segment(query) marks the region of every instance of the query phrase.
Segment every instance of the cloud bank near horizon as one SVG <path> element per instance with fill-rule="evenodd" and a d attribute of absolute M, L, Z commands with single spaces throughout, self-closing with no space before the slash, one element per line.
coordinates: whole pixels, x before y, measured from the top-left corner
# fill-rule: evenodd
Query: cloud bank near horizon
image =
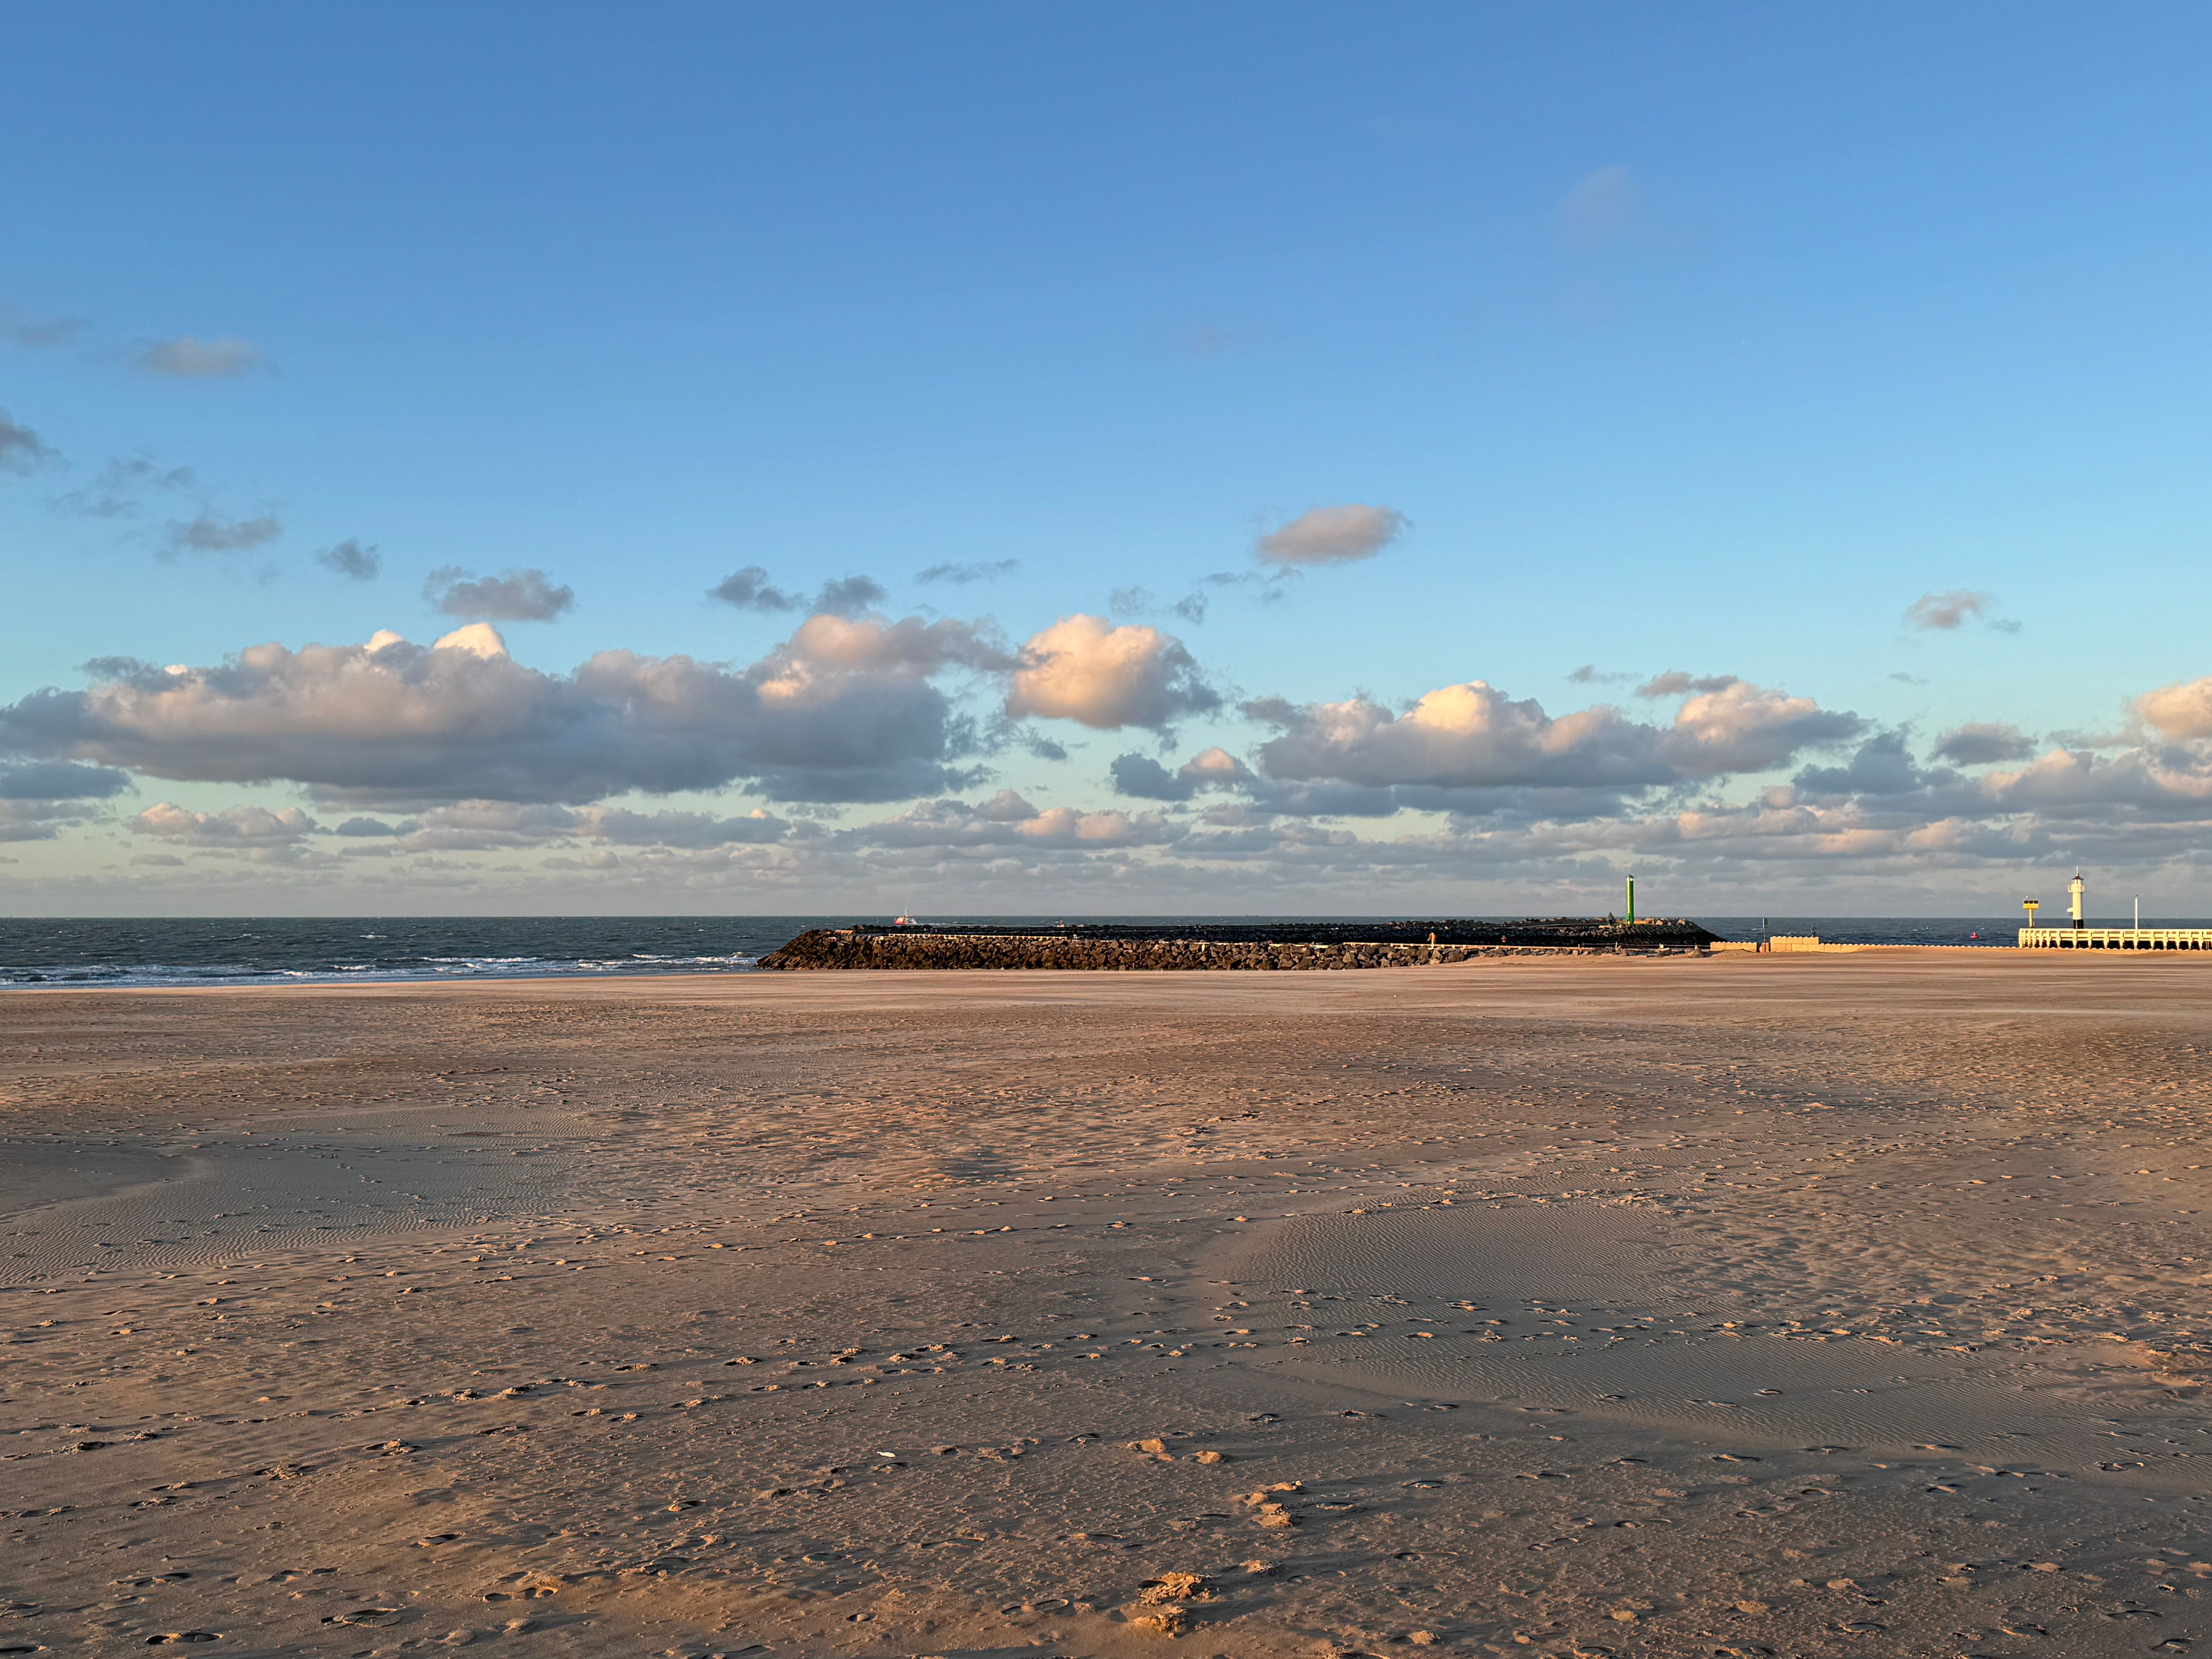
<path fill-rule="evenodd" d="M 1962 881 L 2063 860 L 2200 867 L 2212 824 L 2212 675 L 2142 691 L 2109 738 L 2042 744 L 2007 721 L 1970 722 L 1928 738 L 1733 675 L 1670 670 L 1635 684 L 1632 709 L 1602 701 L 1556 713 L 1477 678 L 1436 687 L 1396 708 L 1364 694 L 1326 702 L 1224 695 L 1183 641 L 1153 627 L 1072 612 L 1012 646 L 988 619 L 884 616 L 868 588 L 839 592 L 750 664 L 604 649 L 563 673 L 521 664 L 483 613 L 502 601 L 483 592 L 443 608 L 475 619 L 424 646 L 385 630 L 361 645 L 254 645 L 214 665 L 100 662 L 85 690 L 45 689 L 0 708 L 0 840 L 27 844 L 120 830 L 141 848 L 131 880 L 380 881 L 595 884 L 594 890 L 815 892 L 879 886 L 1011 898 L 1019 882 L 1065 902 L 1286 903 L 1296 890 L 1386 894 L 1491 880 L 1543 890 L 1603 887 L 1625 866 L 1680 878 L 1819 886 L 1848 878 Z M 1076 767 L 1068 800 L 1036 799 L 1002 781 L 1015 752 Z M 155 786 L 294 790 L 296 799 L 155 800 L 134 811 L 118 798 Z M 1144 737 L 1160 747 L 1073 762 L 1053 729 Z M 510 585 L 514 611 L 559 613 L 543 571 L 449 580 Z M 1172 758 L 1179 728 L 1201 720 L 1244 732 Z M 714 810 L 730 792 L 766 804 Z"/>

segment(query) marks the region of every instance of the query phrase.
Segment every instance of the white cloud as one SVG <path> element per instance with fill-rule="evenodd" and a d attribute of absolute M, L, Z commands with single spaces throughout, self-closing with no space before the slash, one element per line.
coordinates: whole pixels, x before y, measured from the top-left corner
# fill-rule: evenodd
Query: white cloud
<path fill-rule="evenodd" d="M 948 618 L 926 623 L 914 617 L 890 622 L 879 617 L 849 618 L 830 612 L 811 616 L 763 663 L 771 671 L 765 683 L 777 696 L 793 695 L 825 673 L 885 673 L 927 677 L 952 667 L 1000 672 L 1013 669 L 1019 660 L 981 625 Z"/>
<path fill-rule="evenodd" d="M 1153 833 L 1162 822 L 1157 816 L 1140 819 L 1118 811 L 1081 812 L 1069 807 L 1050 808 L 1015 826 L 1018 834 L 1032 842 L 1100 847 L 1119 847 L 1141 844 L 1155 837 Z"/>
<path fill-rule="evenodd" d="M 252 647 L 221 666 L 158 670 L 120 663 L 88 691 L 42 690 L 0 710 L 0 752 L 92 760 L 161 778 L 243 782 L 288 780 L 308 785 L 320 799 L 400 810 L 487 796 L 522 802 L 581 803 L 628 792 L 714 789 L 740 780 L 776 799 L 896 800 L 963 786 L 974 774 L 956 765 L 975 742 L 929 677 L 949 667 L 1012 667 L 1014 659 L 969 623 L 862 621 L 817 616 L 761 661 L 744 670 L 615 650 L 599 653 L 564 677 L 516 664 L 489 625 L 471 624 L 426 649 L 384 633 L 363 646 Z"/>
<path fill-rule="evenodd" d="M 2045 752 L 2016 771 L 1985 774 L 1978 782 L 1991 809 L 2033 811 L 2058 817 L 2087 814 L 2107 817 L 2113 827 L 2140 819 L 2195 819 L 2212 811 L 2212 753 L 2201 745 L 2170 755 L 2138 748 L 2108 757 L 2059 748 Z"/>
<path fill-rule="evenodd" d="M 1358 561 L 1374 556 L 1400 536 L 1410 522 L 1396 509 L 1383 506 L 1352 503 L 1314 507 L 1258 539 L 1254 550 L 1262 562 L 1286 567 Z"/>
<path fill-rule="evenodd" d="M 486 659 L 503 659 L 509 655 L 503 638 L 489 622 L 470 623 L 434 640 L 431 648 L 434 651 L 459 651 Z M 378 630 L 366 647 L 370 652 L 380 652 L 388 647 L 405 643 L 399 636 L 386 630 Z"/>
<path fill-rule="evenodd" d="M 138 355 L 138 366 L 148 372 L 176 378 L 215 378 L 237 376 L 258 366 L 263 359 L 258 349 L 243 339 L 225 337 L 203 341 L 191 336 L 148 343 Z"/>
<path fill-rule="evenodd" d="M 1860 732 L 1865 723 L 1853 713 L 1822 710 L 1812 699 L 1791 697 L 1732 678 L 1686 701 L 1659 744 L 1664 758 L 1681 776 L 1695 778 L 1766 770 L 1786 763 L 1802 750 L 1838 743 Z"/>
<path fill-rule="evenodd" d="M 1268 698 L 1246 705 L 1247 713 L 1281 731 L 1261 749 L 1261 771 L 1270 779 L 1334 781 L 1372 787 L 1423 786 L 1447 789 L 1534 787 L 1628 791 L 1779 766 L 1803 749 L 1846 739 L 1863 726 L 1859 717 L 1730 679 L 1686 702 L 1668 727 L 1643 723 L 1605 705 L 1553 719 L 1534 700 L 1515 701 L 1480 680 L 1430 691 L 1402 716 L 1364 699 L 1301 706 Z"/>
<path fill-rule="evenodd" d="M 838 832 L 835 842 L 844 848 L 988 854 L 1025 859 L 1043 854 L 1060 857 L 1172 844 L 1188 834 L 1188 828 L 1159 813 L 1131 814 L 1117 811 L 1088 811 L 1069 807 L 1037 808 L 1008 790 L 977 807 L 951 799 L 923 803 L 890 820 Z"/>
<path fill-rule="evenodd" d="M 134 831 L 198 846 L 270 845 L 297 842 L 320 827 L 307 815 L 297 808 L 267 809 L 257 806 L 236 806 L 215 812 L 194 811 L 164 800 L 144 810 L 130 822 Z"/>
<path fill-rule="evenodd" d="M 1221 700 L 1206 684 L 1195 661 L 1179 641 L 1146 625 L 1114 626 L 1103 619 L 1079 613 L 1059 620 L 1026 641 L 1004 707 L 1010 716 L 1068 719 L 1101 730 L 1137 726 L 1161 729 L 1182 716 L 1216 709 Z"/>
<path fill-rule="evenodd" d="M 2212 739 L 2212 675 L 2197 679 L 2161 688 L 2142 695 L 2135 703 L 2135 711 L 2161 735 L 2172 741 Z"/>

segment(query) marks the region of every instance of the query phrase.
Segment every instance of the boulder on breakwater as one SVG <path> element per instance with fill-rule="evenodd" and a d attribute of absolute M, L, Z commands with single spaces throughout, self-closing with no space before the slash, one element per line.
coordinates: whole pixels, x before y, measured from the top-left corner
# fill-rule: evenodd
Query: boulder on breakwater
<path fill-rule="evenodd" d="M 1102 924 L 1048 928 L 876 927 L 810 930 L 760 961 L 762 969 L 778 970 L 1035 969 L 1122 971 L 1310 971 L 1453 963 L 1476 958 L 1534 955 L 1706 952 L 1716 936 L 1688 921 L 1621 923 L 1565 918 L 1515 922 L 1323 923 L 1278 927 L 1218 923 L 1167 928 Z"/>

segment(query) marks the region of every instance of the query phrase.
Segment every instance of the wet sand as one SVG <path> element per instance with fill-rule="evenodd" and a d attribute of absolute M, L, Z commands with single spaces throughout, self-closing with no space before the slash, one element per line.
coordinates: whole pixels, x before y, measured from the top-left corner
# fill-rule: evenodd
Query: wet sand
<path fill-rule="evenodd" d="M 2202 1651 L 2212 1642 L 2212 1423 L 2205 1411 L 2212 1275 L 2212 964 L 1901 951 L 1677 961 L 1551 959 L 1331 975 L 878 975 L 161 993 L 17 992 L 0 1000 L 0 1651 L 386 1654 L 477 1644 L 512 1655 L 977 1654 L 2106 1655 Z"/>

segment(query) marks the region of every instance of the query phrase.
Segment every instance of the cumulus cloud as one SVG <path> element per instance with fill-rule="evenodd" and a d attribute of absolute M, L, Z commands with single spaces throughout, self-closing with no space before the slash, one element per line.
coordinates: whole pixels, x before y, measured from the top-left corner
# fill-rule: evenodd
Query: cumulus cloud
<path fill-rule="evenodd" d="M 477 622 L 451 631 L 433 642 L 432 649 L 464 652 L 487 659 L 505 658 L 508 653 L 502 636 L 489 623 Z M 386 646 L 404 643 L 398 635 L 387 630 L 379 630 L 367 644 L 370 651 L 381 651 Z"/>
<path fill-rule="evenodd" d="M 1918 631 L 1955 631 L 1970 620 L 1979 619 L 2003 631 L 2017 631 L 2018 623 L 1996 618 L 1992 613 L 1997 596 L 1988 592 L 1960 589 L 1925 594 L 1908 607 L 1902 618 L 1906 628 Z"/>
<path fill-rule="evenodd" d="M 270 845 L 295 842 L 320 827 L 300 808 L 268 809 L 257 806 L 235 806 L 215 812 L 194 811 L 165 800 L 149 807 L 130 821 L 134 831 L 196 846 Z"/>
<path fill-rule="evenodd" d="M 424 648 L 384 632 L 363 646 L 254 646 L 219 666 L 155 669 L 133 662 L 107 663 L 102 681 L 81 693 L 47 689 L 0 709 L 0 751 L 88 761 L 162 778 L 246 783 L 284 779 L 309 786 L 321 799 L 401 811 L 479 798 L 574 805 L 635 790 L 659 793 L 717 788 L 740 780 L 775 799 L 890 801 L 967 787 L 975 769 L 957 765 L 977 741 L 930 677 L 952 666 L 1005 672 L 1018 660 L 973 624 L 816 617 L 762 660 L 743 670 L 621 651 L 601 652 L 564 677 L 516 664 L 488 624 L 471 624 Z"/>
<path fill-rule="evenodd" d="M 1358 561 L 1376 556 L 1401 535 L 1410 521 L 1398 510 L 1384 506 L 1355 503 L 1314 507 L 1258 539 L 1254 548 L 1262 562 L 1287 567 Z"/>
<path fill-rule="evenodd" d="M 921 804 L 891 819 L 839 832 L 836 841 L 844 846 L 916 851 L 938 850 L 1026 859 L 1039 855 L 1068 857 L 1174 843 L 1188 833 L 1188 828 L 1158 813 L 1133 815 L 1116 811 L 1085 811 L 1069 807 L 1036 808 L 1014 792 L 1004 791 L 979 807 L 948 799 Z"/>
<path fill-rule="evenodd" d="M 1134 752 L 1115 757 L 1109 769 L 1116 793 L 1131 797 L 1166 801 L 1188 801 L 1202 790 L 1234 788 L 1253 783 L 1253 776 L 1243 763 L 1217 745 L 1203 750 L 1171 773 L 1156 759 Z"/>
<path fill-rule="evenodd" d="M 424 582 L 423 599 L 442 613 L 456 617 L 498 621 L 552 621 L 571 608 L 575 601 L 573 589 L 565 585 L 555 586 L 543 569 L 510 568 L 495 576 L 477 578 L 462 567 L 447 566 L 433 570 Z"/>
<path fill-rule="evenodd" d="M 877 617 L 854 618 L 823 611 L 807 618 L 785 644 L 763 660 L 766 684 L 776 696 L 797 696 L 823 673 L 896 673 L 925 678 L 954 667 L 985 672 L 1008 672 L 1022 662 L 982 625 L 948 618 L 926 623 L 915 617 L 891 622 Z"/>
<path fill-rule="evenodd" d="M 357 580 L 370 580 L 379 576 L 381 566 L 380 550 L 375 545 L 364 544 L 356 538 L 349 538 L 319 551 L 315 556 L 317 562 L 333 573 Z"/>
<path fill-rule="evenodd" d="M 1571 243 L 1589 246 L 1610 240 L 1628 228 L 1635 205 L 1633 179 L 1626 167 L 1613 165 L 1595 169 L 1576 184 L 1557 207 L 1554 219 L 1560 232 Z"/>
<path fill-rule="evenodd" d="M 1017 823 L 1037 817 L 1037 809 L 1017 791 L 1009 788 L 1001 790 L 981 805 L 970 810 L 974 817 L 984 822 Z"/>
<path fill-rule="evenodd" d="M 2014 726 L 2003 723 L 1968 723 L 1943 734 L 1932 750 L 1936 757 L 1959 765 L 1972 766 L 2027 759 L 2035 752 L 2034 741 Z"/>
<path fill-rule="evenodd" d="M 2173 754 L 2137 748 L 2108 757 L 2059 748 L 2047 751 L 2014 772 L 1992 772 L 1976 781 L 1988 811 L 2033 811 L 2052 818 L 2089 817 L 2114 829 L 2144 821 L 2203 823 L 2212 811 L 2212 754 L 2202 746 Z"/>
<path fill-rule="evenodd" d="M 1033 636 L 1024 646 L 1005 705 L 1007 715 L 1068 719 L 1102 730 L 1135 726 L 1159 730 L 1183 715 L 1212 711 L 1221 699 L 1206 683 L 1195 661 L 1179 641 L 1146 625 L 1114 626 L 1103 619 L 1079 613 L 1062 618 Z"/>
<path fill-rule="evenodd" d="M 768 613 L 786 613 L 805 608 L 812 612 L 851 617 L 865 614 L 889 597 L 882 585 L 863 574 L 827 580 L 811 600 L 770 585 L 766 569 L 758 566 L 747 566 L 734 572 L 708 592 L 708 597 L 738 608 Z"/>
<path fill-rule="evenodd" d="M 1875 797 L 1895 797 L 1928 789 L 1940 779 L 1921 769 L 1912 758 L 1905 732 L 1894 730 L 1877 733 L 1859 745 L 1848 762 L 1840 767 L 1804 769 L 1793 781 L 1797 791 L 1811 795 Z"/>
<path fill-rule="evenodd" d="M 1168 837 L 1169 826 L 1156 816 L 1133 817 L 1119 811 L 1082 812 L 1070 807 L 1048 809 L 1014 826 L 1017 833 L 1030 842 L 1097 847 L 1121 847 L 1152 843 Z"/>
<path fill-rule="evenodd" d="M 1551 718 L 1534 700 L 1515 701 L 1480 680 L 1430 691 L 1402 716 L 1361 697 L 1338 703 L 1294 705 L 1278 698 L 1247 703 L 1244 712 L 1281 732 L 1260 750 L 1261 770 L 1268 778 L 1340 782 L 1370 787 L 1638 789 L 1778 767 L 1803 749 L 1847 740 L 1864 725 L 1856 714 L 1823 710 L 1812 702 L 1733 680 L 1689 699 L 1668 726 L 1638 722 L 1607 706 Z"/>
<path fill-rule="evenodd" d="M 4 410 L 0 410 L 0 471 L 26 475 L 53 459 L 54 452 L 41 440 L 34 430 L 13 420 Z"/>
<path fill-rule="evenodd" d="M 2137 699 L 2134 708 L 2140 717 L 2161 735 L 2172 741 L 2212 739 L 2212 676 L 2154 690 Z"/>
<path fill-rule="evenodd" d="M 171 552 L 228 552 L 249 550 L 270 542 L 283 533 L 281 520 L 269 514 L 245 519 L 227 519 L 204 510 L 189 520 L 171 522 L 167 544 Z"/>
<path fill-rule="evenodd" d="M 943 562 L 930 567 L 917 574 L 915 580 L 923 585 L 945 584 L 961 586 L 995 580 L 1017 569 L 1020 561 L 1012 557 L 1000 560 L 963 563 Z"/>
<path fill-rule="evenodd" d="M 88 516 L 107 518 L 131 516 L 140 511 L 143 497 L 149 491 L 190 489 L 196 476 L 190 467 L 163 467 L 146 455 L 112 459 L 88 484 L 56 498 L 56 504 L 65 510 Z"/>
<path fill-rule="evenodd" d="M 229 377 L 241 374 L 258 366 L 262 361 L 261 352 L 247 340 L 226 337 L 203 341 L 191 335 L 147 343 L 137 358 L 138 367 L 149 373 L 171 377 L 197 379 Z"/>

